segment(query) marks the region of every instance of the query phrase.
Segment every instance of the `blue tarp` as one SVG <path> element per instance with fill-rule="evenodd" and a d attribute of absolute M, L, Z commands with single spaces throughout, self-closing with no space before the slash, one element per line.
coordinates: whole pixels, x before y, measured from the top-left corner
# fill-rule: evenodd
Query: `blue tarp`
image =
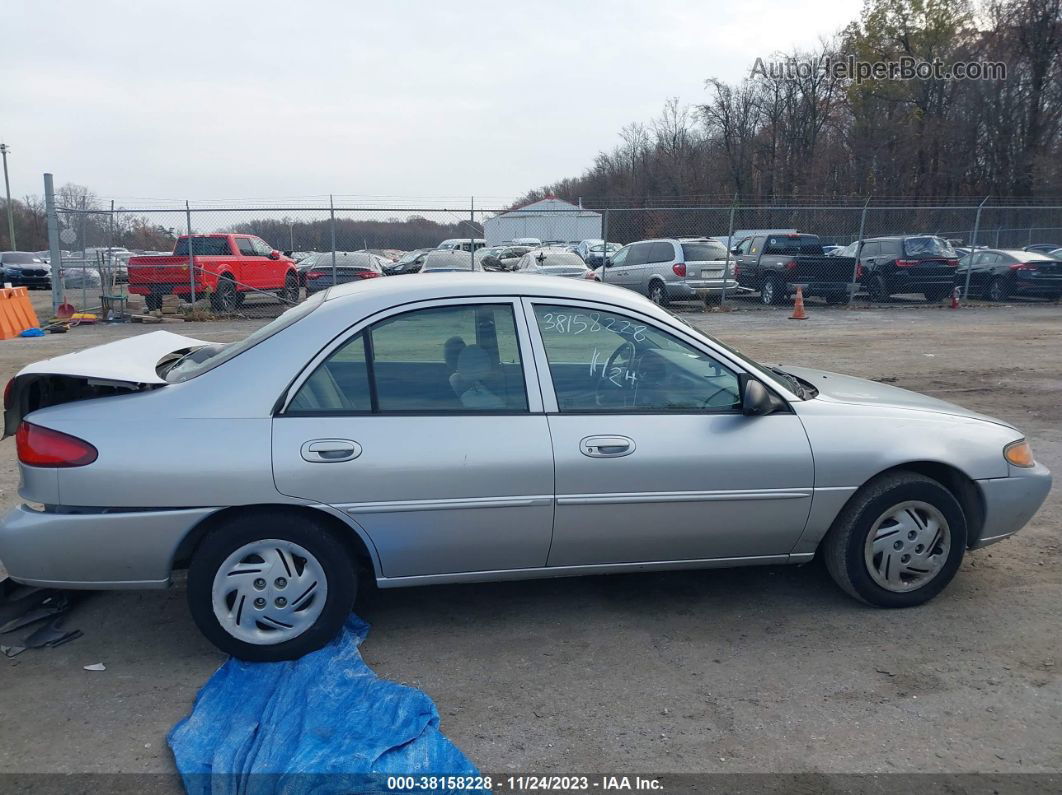
<path fill-rule="evenodd" d="M 386 790 L 388 774 L 477 776 L 476 767 L 439 731 L 439 715 L 432 700 L 420 690 L 379 679 L 361 658 L 358 648 L 370 626 L 352 614 L 340 635 L 324 648 L 291 662 L 252 663 L 229 659 L 200 690 L 190 714 L 174 726 L 167 737 L 187 791 L 194 793 L 332 792 L 371 789 Z"/>

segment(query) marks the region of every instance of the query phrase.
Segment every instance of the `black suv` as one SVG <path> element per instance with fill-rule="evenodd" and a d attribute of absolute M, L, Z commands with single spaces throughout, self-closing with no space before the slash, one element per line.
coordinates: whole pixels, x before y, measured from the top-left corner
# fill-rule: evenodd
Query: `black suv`
<path fill-rule="evenodd" d="M 929 302 L 938 301 L 950 295 L 954 287 L 956 270 L 958 266 L 958 255 L 946 239 L 930 235 L 873 238 L 864 240 L 859 250 L 859 263 L 862 268 L 862 284 L 872 301 L 884 301 L 894 294 L 922 293 Z"/>

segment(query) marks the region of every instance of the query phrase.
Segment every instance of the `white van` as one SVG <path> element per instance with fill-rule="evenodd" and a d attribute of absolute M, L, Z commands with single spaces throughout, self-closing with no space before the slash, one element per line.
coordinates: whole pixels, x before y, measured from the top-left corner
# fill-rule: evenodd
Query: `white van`
<path fill-rule="evenodd" d="M 445 240 L 437 246 L 438 249 L 445 250 L 464 251 L 477 250 L 486 246 L 485 239 L 478 238 L 474 239 L 466 238 L 457 238 L 455 239 L 449 239 Z"/>

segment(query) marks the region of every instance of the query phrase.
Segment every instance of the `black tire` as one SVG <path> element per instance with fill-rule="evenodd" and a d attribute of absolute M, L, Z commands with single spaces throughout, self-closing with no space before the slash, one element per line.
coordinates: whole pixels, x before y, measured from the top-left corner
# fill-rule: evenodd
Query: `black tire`
<path fill-rule="evenodd" d="M 1010 294 L 1009 286 L 1005 278 L 997 276 L 991 279 L 984 289 L 984 298 L 989 301 L 999 302 L 1007 300 Z"/>
<path fill-rule="evenodd" d="M 785 302 L 787 297 L 785 284 L 783 280 L 776 275 L 768 275 L 761 287 L 760 297 L 761 303 L 765 305 L 779 305 Z"/>
<path fill-rule="evenodd" d="M 203 635 L 222 651 L 240 659 L 259 662 L 295 659 L 322 647 L 338 633 L 350 612 L 358 588 L 355 563 L 340 540 L 324 526 L 310 519 L 257 513 L 234 519 L 214 529 L 202 539 L 192 556 L 188 572 L 187 599 L 192 616 Z M 295 543 L 313 555 L 323 569 L 327 587 L 324 607 L 314 622 L 296 637 L 276 643 L 256 644 L 235 637 L 224 628 L 214 612 L 212 594 L 215 575 L 226 559 L 242 546 L 264 539 L 275 539 Z"/>
<path fill-rule="evenodd" d="M 660 306 L 664 307 L 668 306 L 669 302 L 666 288 L 663 282 L 656 280 L 649 282 L 647 294 L 650 300 Z"/>
<path fill-rule="evenodd" d="M 211 296 L 211 306 L 213 311 L 225 313 L 234 311 L 239 305 L 235 283 L 231 276 L 226 274 L 221 276 L 218 280 L 217 285 Z"/>
<path fill-rule="evenodd" d="M 887 301 L 890 297 L 884 278 L 879 274 L 876 273 L 869 276 L 866 283 L 867 294 L 872 302 L 882 302 Z"/>
<path fill-rule="evenodd" d="M 300 286 L 298 277 L 295 273 L 289 272 L 285 279 L 285 286 L 282 290 L 278 291 L 278 297 L 284 302 L 292 305 L 298 303 L 300 296 Z"/>
<path fill-rule="evenodd" d="M 926 288 L 923 292 L 926 303 L 936 303 L 951 295 L 953 291 L 952 287 L 942 286 L 944 287 Z"/>
<path fill-rule="evenodd" d="M 145 306 L 147 310 L 152 311 L 161 310 L 162 304 L 162 296 L 158 295 L 147 295 L 145 298 Z"/>
<path fill-rule="evenodd" d="M 914 472 L 898 471 L 877 477 L 864 485 L 852 498 L 839 515 L 822 543 L 822 550 L 826 566 L 832 578 L 848 594 L 871 605 L 888 608 L 910 607 L 925 603 L 943 590 L 958 571 L 966 546 L 967 526 L 961 506 L 952 494 L 937 481 Z M 920 586 L 903 592 L 889 590 L 876 583 L 869 571 L 865 556 L 865 543 L 875 521 L 892 507 L 908 501 L 920 501 L 935 507 L 947 522 L 950 534 L 950 547 L 945 560 L 936 575 Z"/>

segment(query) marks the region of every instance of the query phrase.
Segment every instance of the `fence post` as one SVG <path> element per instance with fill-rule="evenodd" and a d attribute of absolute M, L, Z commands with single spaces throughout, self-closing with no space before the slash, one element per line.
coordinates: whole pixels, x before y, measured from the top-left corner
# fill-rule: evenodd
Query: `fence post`
<path fill-rule="evenodd" d="M 730 209 L 727 242 L 726 248 L 727 250 L 724 271 L 724 278 L 720 300 L 720 307 L 726 307 L 727 303 L 727 289 L 731 272 L 731 260 L 733 245 L 734 219 L 735 211 L 739 193 L 735 193 Z"/>
<path fill-rule="evenodd" d="M 966 275 L 963 293 L 963 300 L 966 301 L 968 297 L 970 281 L 974 258 L 976 254 L 977 241 L 981 212 L 984 205 L 990 197 L 986 196 L 984 200 L 979 204 L 975 217 L 975 222 L 971 242 L 971 249 L 966 270 Z"/>
<path fill-rule="evenodd" d="M 475 238 L 474 201 L 474 195 L 470 199 L 470 270 L 474 271 L 475 255 Z"/>
<path fill-rule="evenodd" d="M 848 300 L 848 305 L 850 306 L 855 294 L 862 244 L 865 228 L 866 215 L 871 197 L 868 196 L 862 210 L 860 224 L 856 243 L 855 256 L 855 260 L 852 271 L 851 285 Z"/>
<path fill-rule="evenodd" d="M 607 267 L 606 263 L 609 257 L 608 242 L 609 209 L 606 207 L 603 212 L 602 235 L 603 248 L 602 253 L 601 279 L 602 283 L 606 282 Z"/>
<path fill-rule="evenodd" d="M 188 242 L 189 260 L 189 277 L 190 295 L 189 300 L 192 305 L 196 300 L 195 277 L 195 259 L 190 209 L 190 205 L 188 200 L 186 200 L 186 218 Z"/>
<path fill-rule="evenodd" d="M 52 302 L 53 314 L 58 314 L 58 308 L 63 302 L 63 272 L 57 214 L 55 202 L 53 183 L 53 175 L 45 172 L 44 179 L 45 203 L 51 266 Z"/>
<path fill-rule="evenodd" d="M 334 199 L 332 194 L 330 194 L 330 216 L 331 238 L 331 252 L 332 272 L 333 286 L 337 285 L 336 258 L 336 226 L 334 204 Z"/>
<path fill-rule="evenodd" d="M 113 289 L 117 280 L 117 269 L 114 260 L 113 248 L 114 248 L 115 225 L 114 202 L 112 198 L 110 207 L 109 220 L 109 232 L 107 252 L 107 269 L 111 279 L 110 289 Z M 101 290 L 104 286 L 101 279 Z M 83 278 L 83 285 L 85 281 Z"/>

